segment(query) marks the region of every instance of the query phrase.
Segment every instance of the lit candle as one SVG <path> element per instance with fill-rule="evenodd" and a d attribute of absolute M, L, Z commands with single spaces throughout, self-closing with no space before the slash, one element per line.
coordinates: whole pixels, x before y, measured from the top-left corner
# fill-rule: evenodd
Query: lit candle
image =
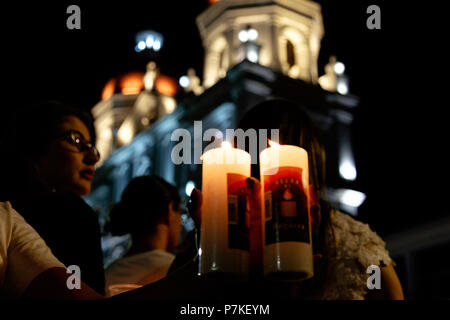
<path fill-rule="evenodd" d="M 249 242 L 249 214 L 247 197 L 246 180 L 250 175 L 251 158 L 249 153 L 239 149 L 233 148 L 229 142 L 223 142 L 222 147 L 209 150 L 202 155 L 202 183 L 203 203 L 202 207 L 200 273 L 213 272 L 228 272 L 246 276 L 248 272 Z"/>
<path fill-rule="evenodd" d="M 307 279 L 313 276 L 313 264 L 308 192 L 309 185 L 308 156 L 307 152 L 300 147 L 288 145 L 279 145 L 270 141 L 271 147 L 264 149 L 260 155 L 260 166 L 262 190 L 263 244 L 264 259 L 263 266 L 265 275 L 276 279 L 293 280 Z"/>

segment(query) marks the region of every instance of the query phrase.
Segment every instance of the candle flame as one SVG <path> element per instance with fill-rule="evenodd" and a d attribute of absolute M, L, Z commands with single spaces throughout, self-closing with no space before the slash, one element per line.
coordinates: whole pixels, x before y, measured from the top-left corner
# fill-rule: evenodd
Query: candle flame
<path fill-rule="evenodd" d="M 276 142 L 269 139 L 268 141 L 271 148 L 272 147 L 279 147 L 280 145 Z"/>
<path fill-rule="evenodd" d="M 232 149 L 231 143 L 227 141 L 223 141 L 221 145 L 222 148 L 231 149 Z"/>

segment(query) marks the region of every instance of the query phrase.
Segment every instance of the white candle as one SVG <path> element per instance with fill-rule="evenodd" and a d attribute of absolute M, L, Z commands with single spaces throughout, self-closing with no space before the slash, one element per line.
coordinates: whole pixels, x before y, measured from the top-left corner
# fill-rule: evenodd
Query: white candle
<path fill-rule="evenodd" d="M 228 142 L 224 142 L 221 148 L 212 149 L 202 154 L 202 189 L 203 197 L 201 233 L 200 273 L 215 272 L 226 272 L 244 275 L 248 275 L 249 243 L 249 214 L 246 203 L 246 180 L 250 175 L 251 158 L 249 153 L 239 149 L 232 148 Z"/>
<path fill-rule="evenodd" d="M 309 187 L 308 154 L 304 149 L 296 146 L 272 144 L 272 147 L 264 149 L 260 155 L 260 166 L 262 189 L 263 249 L 264 255 L 263 267 L 265 276 L 287 280 L 300 280 L 309 278 L 313 276 L 313 267 L 311 231 L 309 208 Z"/>

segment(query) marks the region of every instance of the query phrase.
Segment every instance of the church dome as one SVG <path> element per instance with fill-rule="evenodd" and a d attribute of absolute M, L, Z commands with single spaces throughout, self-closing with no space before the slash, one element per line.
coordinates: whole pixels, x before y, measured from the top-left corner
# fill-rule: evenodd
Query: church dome
<path fill-rule="evenodd" d="M 139 94 L 144 88 L 144 78 L 145 74 L 142 72 L 131 72 L 120 76 L 112 78 L 106 83 L 102 91 L 102 95 L 101 96 L 102 100 L 106 100 L 114 94 L 119 93 L 125 95 L 132 95 Z M 159 93 L 165 95 L 174 96 L 178 90 L 178 86 L 176 80 L 168 76 L 158 74 L 156 78 L 156 84 L 155 82 L 156 89 Z"/>
<path fill-rule="evenodd" d="M 112 78 L 107 82 L 103 89 L 102 94 L 102 100 L 106 100 L 114 94 L 116 93 L 120 93 L 124 95 L 128 95 L 139 94 L 144 87 L 143 76 L 144 78 L 144 73 L 140 72 L 131 72 L 120 76 Z"/>

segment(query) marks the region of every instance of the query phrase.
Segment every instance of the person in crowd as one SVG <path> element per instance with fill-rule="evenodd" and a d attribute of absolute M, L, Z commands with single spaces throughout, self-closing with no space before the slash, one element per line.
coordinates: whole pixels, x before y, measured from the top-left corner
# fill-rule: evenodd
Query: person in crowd
<path fill-rule="evenodd" d="M 29 225 L 19 213 L 13 209 L 9 201 L 1 201 L 0 206 L 0 299 L 78 300 L 97 300 L 106 298 L 81 280 L 77 281 L 74 277 L 78 277 L 54 256 L 50 249 L 33 227 Z M 159 299 L 176 299 L 189 297 L 194 299 L 200 292 L 209 292 L 212 287 L 208 282 L 198 283 L 191 273 L 187 272 L 182 267 L 173 271 L 166 281 L 161 281 L 143 286 L 144 287 L 114 296 L 118 299 L 147 299 L 152 300 Z M 73 283 L 79 283 L 75 287 Z"/>
<path fill-rule="evenodd" d="M 174 261 L 177 246 L 180 239 L 181 229 L 181 199 L 175 187 L 156 175 L 137 177 L 130 181 L 122 194 L 121 201 L 114 206 L 110 214 L 110 218 L 106 228 L 114 235 L 118 236 L 127 234 L 131 234 L 131 246 L 125 256 L 113 262 L 107 269 L 105 274 L 106 282 L 106 296 L 114 295 L 112 288 L 129 285 L 143 285 L 157 281 L 166 276 L 171 265 Z"/>
<path fill-rule="evenodd" d="M 95 166 L 100 156 L 94 145 L 95 134 L 91 117 L 86 113 L 60 102 L 46 102 L 17 112 L 15 119 L 8 130 L 4 148 L 8 152 L 4 159 L 6 163 L 1 170 L 7 170 L 5 182 L 7 193 L 3 195 L 12 205 L 39 234 L 45 241 L 55 256 L 66 266 L 75 265 L 79 267 L 82 281 L 102 295 L 104 291 L 104 275 L 100 228 L 97 215 L 81 197 L 89 194 L 94 174 Z"/>
<path fill-rule="evenodd" d="M 33 107 L 18 111 L 9 123 L 8 129 L 3 131 L 8 134 L 2 138 L 1 144 L 0 219 L 0 289 L 2 297 L 52 299 L 103 299 L 105 287 L 100 229 L 97 215 L 81 197 L 87 195 L 90 191 L 95 165 L 99 159 L 99 154 L 93 143 L 95 139 L 95 133 L 90 116 L 80 110 L 58 102 L 47 102 Z M 177 259 L 183 263 L 174 269 L 170 278 L 158 285 L 149 284 L 138 290 L 132 290 L 130 295 L 122 294 L 115 297 L 122 298 L 155 299 L 191 296 L 196 287 L 192 282 L 194 278 L 181 267 L 190 259 L 190 254 L 188 258 Z M 67 280 L 70 275 L 65 266 L 78 266 L 80 271 L 81 288 L 70 290 L 67 285 Z M 171 190 L 173 202 L 169 209 L 171 214 L 165 217 L 172 219 L 171 225 L 178 224 L 178 201 Z M 167 249 L 171 250 L 177 242 L 177 235 L 175 231 L 168 241 Z M 178 288 L 174 296 L 174 288 Z"/>
<path fill-rule="evenodd" d="M 81 284 L 79 288 L 71 291 L 67 285 L 67 282 L 72 275 L 68 273 L 66 268 L 52 253 L 50 249 L 36 231 L 14 210 L 9 202 L 0 202 L 0 299 L 15 299 L 19 298 L 34 299 L 99 299 L 103 297 L 86 285 Z"/>
<path fill-rule="evenodd" d="M 395 264 L 390 257 L 388 252 L 385 248 L 385 243 L 368 225 L 356 220 L 349 215 L 334 209 L 326 199 L 326 157 L 325 150 L 318 132 L 307 112 L 294 102 L 282 99 L 270 99 L 256 105 L 244 115 L 238 126 L 244 130 L 251 128 L 257 129 L 279 129 L 279 140 L 280 144 L 300 146 L 308 152 L 310 185 L 309 189 L 313 243 L 313 250 L 315 255 L 314 272 L 314 277 L 301 283 L 294 291 L 294 296 L 298 298 L 319 299 L 373 299 L 377 298 L 392 299 L 403 299 L 403 292 L 394 268 Z M 369 290 L 367 284 L 367 268 L 372 265 L 379 266 L 381 271 L 381 290 Z M 252 177 L 259 179 L 260 172 L 258 165 L 252 165 Z M 251 184 L 253 188 L 260 188 L 259 182 L 255 183 Z"/>

